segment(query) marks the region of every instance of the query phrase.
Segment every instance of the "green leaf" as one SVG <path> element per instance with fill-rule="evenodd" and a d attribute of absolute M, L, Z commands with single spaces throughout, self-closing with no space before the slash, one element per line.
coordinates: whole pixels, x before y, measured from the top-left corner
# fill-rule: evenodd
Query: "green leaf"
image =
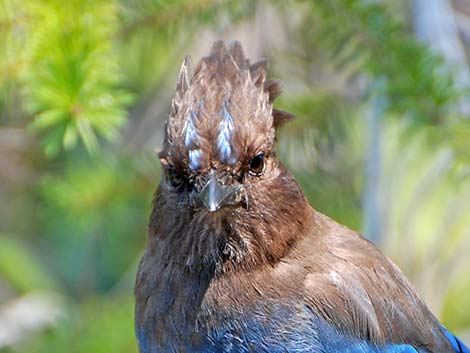
<path fill-rule="evenodd" d="M 52 109 L 43 112 L 37 115 L 34 120 L 32 124 L 32 127 L 38 129 L 43 129 L 48 128 L 57 124 L 65 120 L 66 119 L 66 115 L 64 113 L 61 109 Z"/>
<path fill-rule="evenodd" d="M 75 146 L 78 138 L 77 130 L 75 126 L 71 124 L 69 124 L 66 129 L 65 132 L 63 139 L 63 145 L 66 150 L 70 149 Z"/>
<path fill-rule="evenodd" d="M 96 136 L 89 120 L 84 117 L 80 117 L 77 122 L 78 133 L 82 140 L 86 148 L 91 155 L 96 155 L 99 150 L 99 146 L 97 141 Z"/>

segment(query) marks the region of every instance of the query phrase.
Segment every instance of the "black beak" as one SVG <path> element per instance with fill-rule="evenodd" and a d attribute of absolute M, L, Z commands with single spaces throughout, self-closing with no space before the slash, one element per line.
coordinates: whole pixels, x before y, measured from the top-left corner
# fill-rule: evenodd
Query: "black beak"
<path fill-rule="evenodd" d="M 233 185 L 224 185 L 219 182 L 216 171 L 212 170 L 209 175 L 209 179 L 203 189 L 195 195 L 195 198 L 198 203 L 209 211 L 214 212 L 230 205 L 234 206 L 241 202 L 241 194 L 244 186 L 238 183 L 233 183 Z"/>

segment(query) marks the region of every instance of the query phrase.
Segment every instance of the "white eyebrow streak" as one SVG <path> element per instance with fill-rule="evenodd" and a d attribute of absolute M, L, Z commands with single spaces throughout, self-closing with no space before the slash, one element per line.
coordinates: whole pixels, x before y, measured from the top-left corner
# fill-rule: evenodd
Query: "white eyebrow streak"
<path fill-rule="evenodd" d="M 219 125 L 218 146 L 219 151 L 220 159 L 230 164 L 235 164 L 237 160 L 233 153 L 233 150 L 231 144 L 232 135 L 234 130 L 234 123 L 233 118 L 229 112 L 227 108 L 226 102 L 224 102 L 223 107 L 221 112 L 222 120 Z"/>
<path fill-rule="evenodd" d="M 196 141 L 199 137 L 196 128 L 195 124 L 196 114 L 191 110 L 189 114 L 189 116 L 186 123 L 185 144 L 186 147 L 190 148 Z"/>
<path fill-rule="evenodd" d="M 195 170 L 199 168 L 201 163 L 200 163 L 202 156 L 202 150 L 195 148 L 196 142 L 199 138 L 196 127 L 195 122 L 197 115 L 191 110 L 188 118 L 186 124 L 185 141 L 185 145 L 189 150 L 188 154 L 189 162 L 189 167 L 191 170 Z"/>
<path fill-rule="evenodd" d="M 198 149 L 193 149 L 195 150 L 189 150 L 189 168 L 192 170 L 197 170 L 200 166 L 200 161 L 202 157 L 202 150 Z"/>

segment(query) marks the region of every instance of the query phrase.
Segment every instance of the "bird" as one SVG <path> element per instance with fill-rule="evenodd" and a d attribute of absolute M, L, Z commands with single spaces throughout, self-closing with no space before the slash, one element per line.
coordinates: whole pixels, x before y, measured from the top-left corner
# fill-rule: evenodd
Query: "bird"
<path fill-rule="evenodd" d="M 163 146 L 158 155 L 162 168 L 162 177 L 155 193 L 148 228 L 147 242 L 137 273 L 135 285 L 135 330 L 140 353 L 311 353 L 419 353 L 470 352 L 463 342 L 447 330 L 436 318 L 398 267 L 367 239 L 312 208 L 294 177 L 276 155 L 277 130 L 285 123 L 294 120 L 294 114 L 273 108 L 273 102 L 282 92 L 281 82 L 267 78 L 268 61 L 264 59 L 251 64 L 239 42 L 215 41 L 209 54 L 194 65 L 187 56 L 181 67 L 164 130 Z"/>

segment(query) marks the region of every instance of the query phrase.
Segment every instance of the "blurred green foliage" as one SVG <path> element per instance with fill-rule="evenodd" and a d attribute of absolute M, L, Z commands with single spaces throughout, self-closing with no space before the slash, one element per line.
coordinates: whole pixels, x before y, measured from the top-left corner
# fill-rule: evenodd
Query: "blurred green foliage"
<path fill-rule="evenodd" d="M 37 290 L 55 290 L 57 289 L 53 278 L 49 276 L 46 270 L 35 257 L 34 251 L 24 244 L 3 234 L 0 234 L 1 243 L 0 252 L 0 272 L 2 276 L 17 292 L 22 293 Z"/>
<path fill-rule="evenodd" d="M 387 82 L 385 94 L 388 98 L 391 110 L 400 114 L 408 114 L 419 123 L 437 124 L 445 119 L 446 109 L 454 101 L 456 93 L 449 74 L 443 65 L 443 61 L 439 56 L 429 55 L 429 51 L 424 44 L 418 42 L 408 33 L 404 24 L 393 18 L 386 12 L 383 4 L 356 0 L 346 0 L 344 1 L 314 1 L 310 2 L 315 19 L 319 25 L 311 30 L 313 35 L 306 37 L 311 41 L 321 42 L 324 47 L 328 49 L 328 57 L 332 59 L 335 66 L 340 69 L 346 66 L 354 66 L 349 74 L 366 73 L 373 77 L 385 78 Z"/>
<path fill-rule="evenodd" d="M 373 103 L 378 95 L 383 106 L 378 121 L 381 157 L 376 167 L 380 175 L 378 191 L 382 221 L 380 246 L 407 274 L 446 326 L 456 331 L 470 328 L 468 293 L 469 285 L 470 226 L 468 222 L 470 190 L 468 152 L 470 137 L 470 119 L 463 119 L 453 107 L 460 96 L 442 59 L 417 42 L 406 23 L 393 16 L 384 3 L 356 0 L 302 1 L 128 0 L 74 0 L 70 1 L 0 0 L 0 277 L 0 322 L 6 318 L 1 313 L 37 292 L 52 298 L 61 314 L 53 325 L 37 323 L 34 329 L 25 330 L 16 342 L 0 345 L 0 352 L 136 352 L 133 328 L 133 282 L 137 263 L 145 242 L 147 220 L 160 171 L 153 149 L 161 136 L 159 132 L 169 104 L 168 81 L 173 85 L 179 63 L 187 52 L 206 53 L 211 44 L 199 38 L 225 37 L 243 29 L 250 31 L 264 13 L 274 13 L 268 29 L 282 28 L 287 41 L 280 47 L 258 44 L 270 57 L 273 75 L 285 81 L 286 91 L 275 105 L 296 114 L 297 120 L 280 131 L 278 153 L 295 174 L 314 207 L 356 230 L 363 228 L 367 149 L 371 148 L 366 116 L 374 114 Z"/>

